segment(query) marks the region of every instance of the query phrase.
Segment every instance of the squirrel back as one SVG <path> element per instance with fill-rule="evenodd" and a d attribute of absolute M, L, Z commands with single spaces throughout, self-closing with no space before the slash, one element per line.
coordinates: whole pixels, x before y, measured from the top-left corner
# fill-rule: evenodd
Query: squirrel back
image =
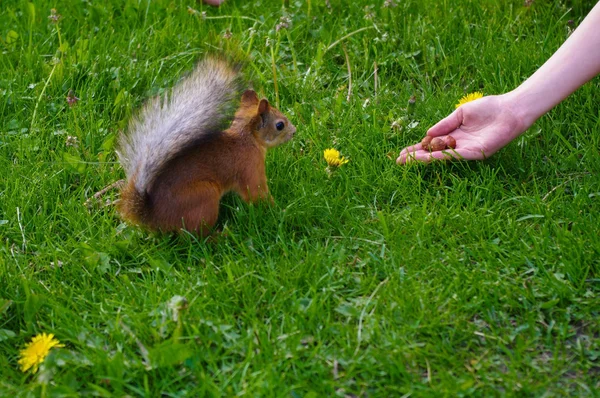
<path fill-rule="evenodd" d="M 236 191 L 246 202 L 269 198 L 264 164 L 266 149 L 281 144 L 292 137 L 296 129 L 281 112 L 271 106 L 266 99 L 259 99 L 254 91 L 248 89 L 241 96 L 239 72 L 223 61 L 209 59 L 199 63 L 193 73 L 175 86 L 168 97 L 151 99 L 130 124 L 129 133 L 120 137 L 118 154 L 127 176 L 127 182 L 122 191 L 118 208 L 123 218 L 154 230 L 173 231 L 183 228 L 206 236 L 217 219 L 220 199 L 226 191 Z M 234 115 L 230 116 L 232 108 L 238 108 Z"/>

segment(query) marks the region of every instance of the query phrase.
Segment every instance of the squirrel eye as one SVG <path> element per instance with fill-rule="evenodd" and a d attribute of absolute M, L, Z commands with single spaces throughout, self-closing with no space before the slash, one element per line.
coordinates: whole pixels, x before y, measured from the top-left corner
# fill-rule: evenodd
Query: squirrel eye
<path fill-rule="evenodd" d="M 276 123 L 276 129 L 280 131 L 283 130 L 284 126 L 285 126 L 283 122 L 281 121 L 280 121 Z"/>

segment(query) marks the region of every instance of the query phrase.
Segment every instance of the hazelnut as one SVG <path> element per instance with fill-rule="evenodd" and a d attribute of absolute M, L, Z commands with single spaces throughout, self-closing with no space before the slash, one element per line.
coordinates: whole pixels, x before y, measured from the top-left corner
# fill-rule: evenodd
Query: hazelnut
<path fill-rule="evenodd" d="M 440 151 L 446 149 L 446 143 L 443 139 L 439 137 L 436 137 L 432 139 L 430 144 L 429 147 L 431 151 Z"/>
<path fill-rule="evenodd" d="M 432 137 L 428 136 L 426 136 L 422 139 L 421 143 L 423 151 L 424 150 L 429 150 L 430 148 L 430 142 L 432 141 Z"/>
<path fill-rule="evenodd" d="M 451 136 L 446 136 L 445 139 L 446 146 L 449 148 L 454 149 L 456 148 L 456 140 Z"/>

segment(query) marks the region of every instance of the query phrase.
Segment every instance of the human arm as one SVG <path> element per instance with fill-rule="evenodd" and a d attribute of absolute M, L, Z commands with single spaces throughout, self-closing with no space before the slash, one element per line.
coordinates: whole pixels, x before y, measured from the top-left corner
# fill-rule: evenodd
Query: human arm
<path fill-rule="evenodd" d="M 422 149 L 420 143 L 403 149 L 397 160 L 398 165 L 413 160 L 428 162 L 435 159 L 461 158 L 467 160 L 477 160 L 486 158 L 496 152 L 529 128 L 535 121 L 592 78 L 600 73 L 600 1 L 565 42 L 542 67 L 516 89 L 503 95 L 485 97 L 463 105 L 428 130 L 427 135 L 434 137 L 448 135 L 452 135 L 456 141 L 456 149 L 440 152 L 430 152 Z"/>

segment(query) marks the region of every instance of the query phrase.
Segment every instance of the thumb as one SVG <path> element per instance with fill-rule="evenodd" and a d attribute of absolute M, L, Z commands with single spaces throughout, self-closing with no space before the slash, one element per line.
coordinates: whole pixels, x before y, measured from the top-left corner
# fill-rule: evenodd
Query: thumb
<path fill-rule="evenodd" d="M 443 119 L 433 126 L 427 131 L 427 135 L 434 137 L 446 135 L 452 132 L 460 127 L 463 121 L 463 115 L 462 106 L 455 110 L 455 111 L 445 118 Z"/>

